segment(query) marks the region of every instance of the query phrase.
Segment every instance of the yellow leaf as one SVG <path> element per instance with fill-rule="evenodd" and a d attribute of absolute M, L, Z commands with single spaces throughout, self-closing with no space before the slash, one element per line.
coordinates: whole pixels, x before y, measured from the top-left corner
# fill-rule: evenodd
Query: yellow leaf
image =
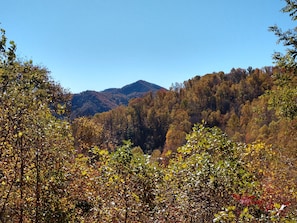
<path fill-rule="evenodd" d="M 183 163 L 182 166 L 182 168 L 187 168 L 188 164 L 187 166 L 187 163 Z"/>
<path fill-rule="evenodd" d="M 137 202 L 141 201 L 140 200 L 139 196 L 137 194 L 133 193 L 132 194 L 132 195 Z"/>
<path fill-rule="evenodd" d="M 280 207 L 282 206 L 278 203 L 274 203 L 274 207 L 278 209 L 282 208 Z"/>
<path fill-rule="evenodd" d="M 171 149 L 170 151 L 169 149 L 165 154 L 166 157 L 169 157 L 172 153 Z"/>
<path fill-rule="evenodd" d="M 166 174 L 164 177 L 165 182 L 166 181 L 168 181 L 172 178 L 172 174 Z"/>
<path fill-rule="evenodd" d="M 99 155 L 103 156 L 108 155 L 108 151 L 106 150 L 100 150 L 99 153 Z"/>
<path fill-rule="evenodd" d="M 81 173 L 82 176 L 86 176 L 87 175 L 87 171 L 85 170 L 84 169 Z"/>
<path fill-rule="evenodd" d="M 23 133 L 21 132 L 19 132 L 18 135 L 18 137 L 22 137 Z"/>

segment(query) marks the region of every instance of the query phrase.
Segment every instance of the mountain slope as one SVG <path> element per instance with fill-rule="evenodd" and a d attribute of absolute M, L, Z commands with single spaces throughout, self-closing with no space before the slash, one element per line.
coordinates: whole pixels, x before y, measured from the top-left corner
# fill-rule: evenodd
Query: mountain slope
<path fill-rule="evenodd" d="M 97 113 L 108 111 L 120 105 L 128 105 L 129 99 L 140 97 L 149 92 L 155 92 L 161 89 L 165 89 L 163 87 L 141 80 L 133 83 L 125 86 L 121 88 L 110 88 L 100 92 L 92 91 L 85 91 L 78 94 L 74 94 L 71 101 L 72 105 L 71 114 L 71 120 L 77 117 L 86 116 L 92 116 Z"/>

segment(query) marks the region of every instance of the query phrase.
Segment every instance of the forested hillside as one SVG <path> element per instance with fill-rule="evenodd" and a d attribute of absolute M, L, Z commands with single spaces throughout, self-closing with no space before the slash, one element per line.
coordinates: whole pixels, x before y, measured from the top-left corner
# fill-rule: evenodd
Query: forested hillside
<path fill-rule="evenodd" d="M 297 63 L 295 59 L 297 52 L 297 36 L 296 31 L 283 32 L 275 26 L 270 28 L 289 49 L 285 55 L 275 53 L 274 58 L 277 66 L 263 68 L 233 69 L 228 73 L 218 72 L 195 77 L 172 87 L 169 91 L 163 90 L 130 100 L 127 106 L 122 105 L 112 110 L 89 117 L 70 119 L 70 107 L 71 95 L 51 79 L 48 70 L 35 64 L 31 61 L 23 61 L 16 56 L 16 44 L 12 41 L 8 41 L 4 30 L 1 28 L 0 49 L 0 222 L 7 223 L 51 222 L 55 223 L 78 222 L 170 223 L 217 222 L 223 223 L 244 222 L 297 222 L 297 155 L 296 151 L 297 129 Z M 283 10 L 296 20 L 297 1 L 286 1 L 287 5 Z"/>
<path fill-rule="evenodd" d="M 296 144 L 295 125 L 282 114 L 273 105 L 279 84 L 280 69 L 275 67 L 266 67 L 261 69 L 233 69 L 227 75 L 222 72 L 197 76 L 179 85 L 174 86 L 168 91 L 161 90 L 154 95 L 150 93 L 143 97 L 131 100 L 128 106 L 122 106 L 107 112 L 97 114 L 92 118 L 83 118 L 77 119 L 73 122 L 74 134 L 78 148 L 94 146 L 113 150 L 125 140 L 130 140 L 136 146 L 140 146 L 145 153 L 151 153 L 157 149 L 164 153 L 168 150 L 176 151 L 177 148 L 185 143 L 185 137 L 191 130 L 194 124 L 204 121 L 208 127 L 217 126 L 227 133 L 229 137 L 236 141 L 250 143 L 259 140 L 282 148 L 293 149 Z M 297 78 L 291 74 L 287 74 L 291 84 L 295 84 Z M 85 128 L 93 128 L 89 137 Z M 275 131 L 282 128 L 283 132 Z"/>
<path fill-rule="evenodd" d="M 153 92 L 154 93 L 158 90 L 165 89 L 157 85 L 141 80 L 136 82 L 125 86 L 121 88 L 111 88 L 100 92 L 94 91 L 85 91 L 78 94 L 73 94 L 71 101 L 71 106 L 72 104 L 70 117 L 73 121 L 74 118 L 85 116 L 92 116 L 98 113 L 108 111 L 120 105 L 127 105 L 130 99 L 140 97 L 144 95 L 149 92 Z"/>

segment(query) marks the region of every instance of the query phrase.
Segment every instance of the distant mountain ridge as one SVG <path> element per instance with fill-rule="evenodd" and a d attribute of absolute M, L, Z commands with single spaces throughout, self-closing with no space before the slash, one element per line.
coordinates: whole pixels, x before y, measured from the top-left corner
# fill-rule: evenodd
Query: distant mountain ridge
<path fill-rule="evenodd" d="M 110 88 L 99 92 L 93 91 L 88 90 L 77 94 L 74 94 L 71 101 L 72 105 L 71 114 L 71 119 L 84 116 L 93 116 L 94 114 L 108 111 L 118 106 L 123 105 L 128 105 L 129 100 L 133 98 L 137 98 L 142 96 L 149 92 L 155 92 L 162 89 L 166 90 L 166 89 L 158 85 L 144 81 L 145 80 L 140 80 L 130 84 L 126 85 L 121 88 Z"/>

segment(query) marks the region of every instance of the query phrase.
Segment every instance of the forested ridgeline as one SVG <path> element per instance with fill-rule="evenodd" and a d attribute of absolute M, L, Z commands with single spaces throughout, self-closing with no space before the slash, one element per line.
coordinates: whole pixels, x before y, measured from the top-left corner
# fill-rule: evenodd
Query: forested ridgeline
<path fill-rule="evenodd" d="M 70 119 L 72 120 L 79 117 L 88 116 L 92 116 L 96 114 L 96 113 L 100 113 L 108 111 L 120 105 L 128 105 L 129 100 L 133 98 L 137 98 L 142 96 L 149 92 L 155 92 L 163 88 L 157 85 L 141 80 L 125 86 L 121 88 L 112 88 L 104 90 L 99 92 L 95 91 L 85 91 L 78 94 L 73 94 L 71 101 L 71 108 Z"/>
<path fill-rule="evenodd" d="M 286 148 L 286 150 L 294 150 L 296 143 L 296 125 L 292 114 L 286 114 L 283 108 L 274 107 L 274 103 L 280 105 L 276 100 L 281 100 L 284 104 L 286 99 L 278 99 L 280 85 L 286 85 L 287 90 L 292 86 L 296 86 L 296 76 L 289 73 L 284 75 L 278 67 L 267 67 L 260 69 L 233 69 L 227 75 L 222 72 L 209 74 L 202 76 L 197 76 L 181 84 L 176 84 L 168 91 L 163 90 L 153 94 L 148 94 L 144 97 L 131 100 L 127 107 L 122 106 L 105 113 L 98 113 L 92 118 L 84 118 L 76 119 L 73 123 L 74 134 L 76 141 L 77 148 L 89 148 L 95 145 L 105 149 L 113 150 L 125 140 L 131 140 L 135 146 L 140 146 L 145 153 L 151 153 L 157 149 L 163 152 L 170 150 L 174 151 L 186 142 L 185 137 L 191 130 L 194 124 L 204 121 L 208 127 L 217 126 L 227 133 L 230 138 L 236 141 L 250 143 L 259 140 L 279 148 Z M 289 80 L 279 80 L 280 76 Z M 279 84 L 284 81 L 289 83 Z"/>
<path fill-rule="evenodd" d="M 16 55 L 16 44 L 12 41 L 8 42 L 5 31 L 1 29 L 0 48 L 0 222 L 6 223 L 49 222 L 88 222 L 172 223 L 215 222 L 297 222 L 297 155 L 296 151 L 297 129 L 297 64 L 294 58 L 297 54 L 296 35 L 293 31 L 283 32 L 277 27 L 270 28 L 289 49 L 285 55 L 275 53 L 276 66 L 257 69 L 232 69 L 227 75 L 221 72 L 197 76 L 181 84 L 176 84 L 168 91 L 163 90 L 130 101 L 128 106 L 121 106 L 107 112 L 97 114 L 91 118 L 81 117 L 70 122 L 70 94 L 50 78 L 48 69 L 34 65 L 32 61 L 22 61 Z M 288 6 L 283 9 L 296 21 L 296 1 L 286 1 Z"/>

